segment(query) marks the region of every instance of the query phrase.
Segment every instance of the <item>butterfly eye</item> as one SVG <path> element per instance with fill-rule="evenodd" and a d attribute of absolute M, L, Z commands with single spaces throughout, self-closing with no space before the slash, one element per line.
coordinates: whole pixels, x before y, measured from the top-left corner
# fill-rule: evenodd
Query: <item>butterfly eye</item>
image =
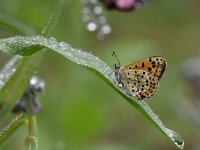
<path fill-rule="evenodd" d="M 115 70 L 120 68 L 120 66 L 116 64 L 115 63 L 114 68 Z"/>

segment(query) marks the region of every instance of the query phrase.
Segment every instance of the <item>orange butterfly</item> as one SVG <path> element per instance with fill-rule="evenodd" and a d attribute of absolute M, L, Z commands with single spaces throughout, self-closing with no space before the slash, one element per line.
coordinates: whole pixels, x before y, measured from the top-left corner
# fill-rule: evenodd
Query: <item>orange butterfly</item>
<path fill-rule="evenodd" d="M 126 64 L 120 67 L 120 63 L 119 60 L 114 52 L 113 51 L 113 56 L 115 56 L 118 62 L 118 65 L 115 64 L 115 68 L 114 70 L 116 78 L 117 81 L 119 85 L 123 85 L 122 86 L 127 93 L 131 96 L 139 100 L 153 96 L 157 90 L 158 86 L 158 83 L 162 76 L 165 70 L 166 66 L 166 60 L 162 57 L 158 56 L 154 56 L 143 59 Z"/>

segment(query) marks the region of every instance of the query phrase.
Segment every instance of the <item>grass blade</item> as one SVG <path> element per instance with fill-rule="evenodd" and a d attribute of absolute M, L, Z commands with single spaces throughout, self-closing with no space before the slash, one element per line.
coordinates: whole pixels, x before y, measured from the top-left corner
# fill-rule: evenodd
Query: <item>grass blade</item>
<path fill-rule="evenodd" d="M 8 54 L 14 55 L 17 54 L 26 55 L 30 55 L 34 53 L 43 48 L 48 48 L 57 52 L 64 56 L 71 61 L 90 69 L 96 73 L 110 85 L 128 101 L 131 105 L 135 106 L 136 109 L 141 112 L 141 114 L 155 126 L 165 135 L 177 146 L 182 149 L 184 146 L 184 142 L 180 135 L 174 131 L 167 128 L 164 125 L 151 109 L 146 103 L 145 101 L 139 101 L 135 100 L 126 94 L 126 93 L 123 89 L 119 88 L 115 81 L 115 77 L 114 74 L 111 74 L 113 71 L 109 66 L 100 59 L 90 53 L 88 53 L 79 49 L 75 49 L 70 45 L 66 43 L 62 42 L 58 42 L 53 38 L 48 39 L 41 36 L 28 37 L 16 36 L 17 37 L 13 37 L 0 40 L 0 50 Z"/>
<path fill-rule="evenodd" d="M 27 119 L 27 115 L 23 114 L 19 115 L 13 120 L 12 121 L 9 125 L 0 132 L 0 145 L 4 143 L 19 127 L 26 122 L 28 118 Z"/>

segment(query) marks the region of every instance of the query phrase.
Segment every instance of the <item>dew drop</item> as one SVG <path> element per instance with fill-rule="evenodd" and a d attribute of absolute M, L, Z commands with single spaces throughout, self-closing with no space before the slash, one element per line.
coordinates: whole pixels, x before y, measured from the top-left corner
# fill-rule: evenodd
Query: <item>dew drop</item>
<path fill-rule="evenodd" d="M 94 13 L 99 14 L 103 13 L 102 12 L 102 8 L 98 6 L 94 8 Z"/>
<path fill-rule="evenodd" d="M 50 37 L 48 41 L 49 43 L 53 44 L 57 43 L 56 39 L 54 37 Z"/>
<path fill-rule="evenodd" d="M 95 31 L 97 27 L 97 25 L 93 22 L 91 22 L 87 24 L 87 29 L 90 31 Z"/>
<path fill-rule="evenodd" d="M 57 49 L 57 44 L 58 44 L 56 39 L 54 37 L 50 37 L 48 40 L 48 45 L 46 45 L 53 49 Z"/>
<path fill-rule="evenodd" d="M 64 42 L 60 42 L 59 45 L 59 49 L 67 49 L 69 46 L 70 45 Z"/>
<path fill-rule="evenodd" d="M 173 131 L 172 130 L 173 133 L 172 138 L 175 144 L 182 149 L 183 149 L 184 145 L 184 141 L 183 140 L 179 134 Z"/>
<path fill-rule="evenodd" d="M 94 4 L 97 3 L 97 0 L 90 0 L 90 2 Z"/>
<path fill-rule="evenodd" d="M 111 27 L 108 25 L 104 25 L 102 28 L 102 32 L 105 34 L 107 34 L 111 33 Z"/>
<path fill-rule="evenodd" d="M 100 16 L 99 19 L 99 23 L 101 24 L 105 24 L 106 22 L 106 18 L 104 16 Z"/>
<path fill-rule="evenodd" d="M 119 88 L 122 88 L 124 86 L 122 84 L 118 84 Z"/>
<path fill-rule="evenodd" d="M 16 70 L 16 68 L 12 68 L 12 69 L 13 74 Z"/>
<path fill-rule="evenodd" d="M 90 14 L 91 12 L 92 11 L 88 8 L 87 7 L 83 8 L 82 12 L 83 10 L 83 14 Z"/>
<path fill-rule="evenodd" d="M 90 16 L 88 15 L 84 15 L 82 18 L 84 22 L 88 22 L 90 20 Z"/>
<path fill-rule="evenodd" d="M 68 44 L 64 42 L 60 42 L 58 45 L 58 51 L 64 55 L 66 56 L 66 55 L 71 58 L 74 58 L 73 51 L 74 51 L 76 50 L 72 48 L 71 45 Z"/>

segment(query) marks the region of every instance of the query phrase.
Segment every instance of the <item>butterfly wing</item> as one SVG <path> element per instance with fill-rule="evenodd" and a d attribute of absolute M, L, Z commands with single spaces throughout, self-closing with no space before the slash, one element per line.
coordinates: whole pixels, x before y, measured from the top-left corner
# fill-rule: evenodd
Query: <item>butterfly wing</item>
<path fill-rule="evenodd" d="M 157 90 L 158 86 L 158 82 L 161 78 L 165 70 L 166 66 L 166 62 L 164 58 L 159 56 L 154 56 L 152 57 L 151 57 L 137 61 L 124 65 L 119 69 L 120 79 L 125 90 L 129 95 L 135 97 L 140 100 L 147 98 L 154 95 Z"/>
<path fill-rule="evenodd" d="M 135 97 L 139 100 L 141 100 L 145 98 L 147 98 L 154 95 L 157 90 L 158 84 L 158 78 L 154 76 L 151 74 L 147 76 L 144 75 L 144 72 L 148 73 L 148 72 L 140 70 L 134 70 L 128 71 L 130 70 L 126 70 L 123 72 L 123 76 L 126 77 L 122 80 L 122 84 L 126 92 L 131 96 Z"/>
<path fill-rule="evenodd" d="M 151 74 L 156 77 L 157 77 L 159 81 L 160 80 L 165 70 L 167 63 L 166 65 L 166 61 L 163 57 L 157 56 L 153 56 L 151 57 L 147 57 L 149 58 L 139 60 L 122 66 L 121 67 L 119 71 L 124 72 L 122 71 L 129 70 L 137 70 L 146 71 L 145 74 L 146 72 L 148 73 L 144 75 L 149 75 Z"/>

